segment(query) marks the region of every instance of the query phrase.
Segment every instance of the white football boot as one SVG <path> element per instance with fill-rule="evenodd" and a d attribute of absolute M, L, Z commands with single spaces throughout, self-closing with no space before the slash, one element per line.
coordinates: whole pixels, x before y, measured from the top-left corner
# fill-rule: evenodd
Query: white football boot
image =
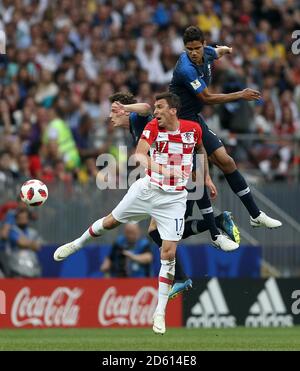
<path fill-rule="evenodd" d="M 53 257 L 55 261 L 61 261 L 65 259 L 72 254 L 79 250 L 80 248 L 74 245 L 74 243 L 73 241 L 71 242 L 61 246 L 55 250 Z"/>
<path fill-rule="evenodd" d="M 261 227 L 263 226 L 271 229 L 278 228 L 282 226 L 282 223 L 278 220 L 272 218 L 266 215 L 264 212 L 260 211 L 260 213 L 258 217 L 254 219 L 255 218 L 250 217 L 250 225 L 253 227 Z"/>
<path fill-rule="evenodd" d="M 239 244 L 233 241 L 228 237 L 224 235 L 221 234 L 216 236 L 217 238 L 216 240 L 212 240 L 213 245 L 218 248 L 219 248 L 224 251 L 228 252 L 236 250 L 239 246 Z"/>
<path fill-rule="evenodd" d="M 165 316 L 162 314 L 158 314 L 154 313 L 153 318 L 153 330 L 155 334 L 158 334 L 162 335 L 166 332 L 165 321 Z"/>

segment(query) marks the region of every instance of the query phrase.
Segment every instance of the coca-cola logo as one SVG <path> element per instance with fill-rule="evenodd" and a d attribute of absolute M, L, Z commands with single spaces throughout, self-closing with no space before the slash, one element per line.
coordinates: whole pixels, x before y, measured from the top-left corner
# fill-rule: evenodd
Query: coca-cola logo
<path fill-rule="evenodd" d="M 149 285 L 141 288 L 135 295 L 118 295 L 116 287 L 109 287 L 103 295 L 100 301 L 98 309 L 98 320 L 101 325 L 108 326 L 115 324 L 123 326 L 142 326 L 151 325 L 153 314 L 155 310 L 157 302 L 157 290 Z"/>
<path fill-rule="evenodd" d="M 12 305 L 11 318 L 12 323 L 17 327 L 21 327 L 26 325 L 39 326 L 45 326 L 49 327 L 56 326 L 75 326 L 78 322 L 79 318 L 80 306 L 76 304 L 76 300 L 82 295 L 82 290 L 78 288 L 58 287 L 48 296 L 31 296 L 31 289 L 28 287 L 23 287 L 16 296 Z"/>

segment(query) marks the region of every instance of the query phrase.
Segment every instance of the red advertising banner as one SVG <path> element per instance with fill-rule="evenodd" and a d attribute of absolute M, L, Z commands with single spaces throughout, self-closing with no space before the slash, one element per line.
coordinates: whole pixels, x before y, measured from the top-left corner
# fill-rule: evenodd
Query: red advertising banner
<path fill-rule="evenodd" d="M 0 314 L 0 328 L 32 328 L 77 327 L 147 327 L 152 325 L 152 318 L 157 302 L 157 279 L 39 279 L 35 280 L 11 279 L 0 279 L 0 290 L 5 301 L 5 314 Z M 182 298 L 180 297 L 168 303 L 166 322 L 168 327 L 177 327 L 182 326 Z"/>

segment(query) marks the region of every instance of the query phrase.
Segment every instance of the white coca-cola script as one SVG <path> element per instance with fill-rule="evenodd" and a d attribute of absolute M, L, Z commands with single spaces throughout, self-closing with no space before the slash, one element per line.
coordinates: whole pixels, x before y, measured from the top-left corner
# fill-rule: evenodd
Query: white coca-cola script
<path fill-rule="evenodd" d="M 132 295 L 122 295 L 117 293 L 117 288 L 112 286 L 108 288 L 101 298 L 98 309 L 98 321 L 103 326 L 109 326 L 115 324 L 123 326 L 144 326 L 151 325 L 152 321 L 152 317 L 156 307 L 157 301 L 157 290 L 150 286 L 146 286 L 139 289 L 139 291 Z"/>
<path fill-rule="evenodd" d="M 31 295 L 31 289 L 28 287 L 23 287 L 16 296 L 13 303 L 11 313 L 11 322 L 17 327 L 21 327 L 26 325 L 51 327 L 64 326 L 74 326 L 78 323 L 80 307 L 76 302 L 82 294 L 83 290 L 78 288 L 58 287 L 48 296 L 37 296 Z"/>

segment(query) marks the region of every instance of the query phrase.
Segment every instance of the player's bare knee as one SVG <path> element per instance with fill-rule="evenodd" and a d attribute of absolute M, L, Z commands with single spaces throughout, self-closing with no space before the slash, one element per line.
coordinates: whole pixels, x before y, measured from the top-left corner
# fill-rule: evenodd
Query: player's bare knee
<path fill-rule="evenodd" d="M 168 260 L 170 261 L 175 259 L 175 253 L 174 253 L 171 251 L 165 251 L 161 250 L 161 259 L 164 260 Z"/>
<path fill-rule="evenodd" d="M 151 223 L 148 228 L 148 234 L 149 234 L 155 230 L 157 229 L 155 227 L 154 229 L 151 225 Z"/>
<path fill-rule="evenodd" d="M 104 218 L 103 225 L 103 227 L 108 230 L 116 228 L 119 224 L 120 226 L 120 222 L 117 221 L 112 215 L 111 213 Z"/>
<path fill-rule="evenodd" d="M 227 153 L 227 155 L 224 159 L 222 163 L 222 170 L 225 174 L 229 174 L 233 172 L 237 169 L 235 162 L 232 157 L 230 157 Z"/>
<path fill-rule="evenodd" d="M 173 260 L 175 259 L 176 247 L 176 242 L 170 241 L 163 241 L 163 244 L 161 250 L 161 259 L 164 260 Z"/>
<path fill-rule="evenodd" d="M 151 219 L 148 229 L 148 234 L 152 232 L 157 229 L 157 225 L 155 220 L 153 219 Z"/>
<path fill-rule="evenodd" d="M 212 158 L 212 162 L 217 166 L 218 166 L 221 171 L 226 174 L 229 174 L 236 170 L 236 168 L 237 168 L 234 160 L 225 152 L 224 154 L 223 152 L 221 156 L 215 157 Z"/>

